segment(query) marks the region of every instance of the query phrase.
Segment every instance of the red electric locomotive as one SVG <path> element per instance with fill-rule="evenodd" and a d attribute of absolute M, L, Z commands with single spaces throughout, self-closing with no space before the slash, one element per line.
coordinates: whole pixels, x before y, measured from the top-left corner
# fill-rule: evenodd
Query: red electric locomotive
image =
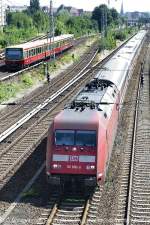
<path fill-rule="evenodd" d="M 93 186 L 99 182 L 104 182 L 114 140 L 116 133 L 120 106 L 122 102 L 130 79 L 132 64 L 139 51 L 145 35 L 145 31 L 141 31 L 136 35 L 120 50 L 110 59 L 96 75 L 77 95 L 54 119 L 49 129 L 48 134 L 46 161 L 46 169 L 48 181 L 52 184 L 56 184 L 60 185 L 65 183 L 65 182 L 73 179 L 78 181 L 86 186 Z"/>
<path fill-rule="evenodd" d="M 38 40 L 14 46 L 7 47 L 5 50 L 5 63 L 8 69 L 14 69 L 23 68 L 34 63 L 42 60 L 54 54 L 58 54 L 72 47 L 73 45 L 73 41 L 74 35 L 70 34 L 67 34 L 55 37 L 54 36 L 54 40 L 48 39 L 46 39 Z"/>

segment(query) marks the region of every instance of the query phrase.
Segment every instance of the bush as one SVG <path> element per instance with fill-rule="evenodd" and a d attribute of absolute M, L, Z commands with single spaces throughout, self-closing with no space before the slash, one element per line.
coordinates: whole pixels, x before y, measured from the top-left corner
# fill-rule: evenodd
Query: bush
<path fill-rule="evenodd" d="M 105 49 L 110 50 L 116 47 L 116 41 L 112 33 L 108 33 L 106 37 L 101 39 L 100 41 L 99 50 L 100 51 Z"/>
<path fill-rule="evenodd" d="M 6 101 L 7 100 L 11 98 L 11 97 L 15 97 L 18 90 L 19 90 L 19 86 L 20 85 L 11 83 L 9 84 L 2 84 L 4 83 L 0 84 L 0 102 Z"/>
<path fill-rule="evenodd" d="M 25 83 L 25 86 L 29 87 L 33 85 L 33 79 L 31 75 L 30 74 L 26 74 L 22 76 L 21 80 L 23 83 L 24 85 Z"/>
<path fill-rule="evenodd" d="M 117 31 L 114 36 L 115 36 L 115 39 L 117 39 L 121 41 L 125 40 L 127 37 L 127 35 L 125 31 Z"/>

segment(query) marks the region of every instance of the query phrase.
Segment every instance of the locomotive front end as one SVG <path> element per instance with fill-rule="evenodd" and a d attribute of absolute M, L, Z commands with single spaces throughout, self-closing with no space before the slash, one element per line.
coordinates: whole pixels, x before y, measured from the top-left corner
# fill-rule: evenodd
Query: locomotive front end
<path fill-rule="evenodd" d="M 82 183 L 86 186 L 96 186 L 96 165 L 97 159 L 96 161 L 97 153 L 97 124 L 94 116 L 89 120 L 90 115 L 91 117 L 91 112 L 87 112 L 87 115 L 83 117 L 80 112 L 74 112 L 70 113 L 69 110 L 64 111 L 57 116 L 56 117 L 49 131 L 47 150 L 47 175 L 49 183 L 59 185 L 71 180 Z"/>

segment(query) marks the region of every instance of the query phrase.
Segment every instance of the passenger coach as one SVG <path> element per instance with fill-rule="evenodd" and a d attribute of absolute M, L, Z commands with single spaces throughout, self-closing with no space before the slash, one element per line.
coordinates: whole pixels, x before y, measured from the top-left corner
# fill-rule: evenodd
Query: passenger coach
<path fill-rule="evenodd" d="M 14 69 L 23 68 L 30 65 L 34 63 L 42 60 L 48 57 L 53 54 L 58 54 L 72 47 L 73 43 L 74 35 L 70 34 L 66 34 L 60 36 L 54 37 L 54 40 L 50 39 L 44 39 L 26 43 L 8 47 L 5 50 L 5 63 L 9 70 L 10 69 Z"/>

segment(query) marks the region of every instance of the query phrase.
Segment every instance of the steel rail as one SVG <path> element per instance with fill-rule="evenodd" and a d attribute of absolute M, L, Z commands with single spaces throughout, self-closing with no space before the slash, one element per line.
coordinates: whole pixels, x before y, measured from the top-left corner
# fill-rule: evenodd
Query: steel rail
<path fill-rule="evenodd" d="M 137 91 L 137 95 L 135 111 L 134 116 L 134 124 L 133 129 L 132 142 L 131 153 L 132 151 L 131 158 L 131 162 L 130 175 L 129 173 L 130 178 L 129 183 L 129 188 L 128 186 L 129 191 L 127 203 L 127 218 L 125 222 L 126 225 L 129 225 L 130 221 L 130 211 L 131 203 L 132 187 L 133 179 L 134 163 L 135 148 L 136 140 L 137 124 L 138 120 L 138 116 L 139 102 L 141 100 L 139 100 L 141 84 L 140 80 L 141 76 L 139 76 L 139 82 Z"/>
<path fill-rule="evenodd" d="M 81 220 L 81 224 L 79 225 L 85 225 L 86 223 L 88 213 L 90 205 L 90 200 L 88 199 L 86 203 L 83 215 Z"/>
<path fill-rule="evenodd" d="M 132 224 L 131 223 L 131 215 L 132 199 L 132 195 L 134 190 L 133 186 L 134 186 L 135 173 L 136 169 L 134 169 L 134 164 L 136 160 L 136 158 L 138 154 L 136 144 L 137 146 L 137 144 L 138 126 L 140 114 L 139 115 L 141 101 L 140 99 L 141 91 L 143 88 L 143 81 L 140 80 L 143 79 L 143 75 L 145 74 L 143 70 L 143 65 L 141 65 L 141 69 L 138 83 L 137 96 L 136 100 L 136 104 L 134 116 L 134 124 L 133 129 L 132 140 L 131 153 L 132 151 L 131 158 L 131 165 L 129 175 L 129 179 L 128 192 L 127 201 L 126 218 L 125 224 L 128 225 Z M 148 173 L 149 173 L 149 171 L 145 171 Z M 138 180 L 141 179 L 140 176 Z M 148 67 L 150 68 L 150 66 Z M 150 71 L 150 69 L 148 70 Z M 146 221 L 145 223 L 147 223 Z M 147 53 L 148 55 L 148 52 Z M 146 63 L 145 64 L 146 66 Z M 148 72 L 147 73 L 148 75 Z"/>
<path fill-rule="evenodd" d="M 58 204 L 56 202 L 52 210 L 48 219 L 46 223 L 46 225 L 48 225 L 52 224 L 52 222 L 57 212 L 58 208 Z"/>

